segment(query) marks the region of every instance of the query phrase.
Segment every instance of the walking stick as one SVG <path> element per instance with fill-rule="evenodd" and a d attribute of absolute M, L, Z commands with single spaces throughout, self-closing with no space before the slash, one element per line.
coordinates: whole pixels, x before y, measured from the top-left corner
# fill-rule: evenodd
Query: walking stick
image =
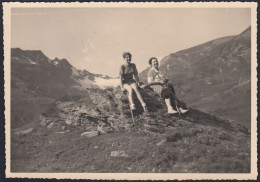
<path fill-rule="evenodd" d="M 175 95 L 169 88 L 170 92 L 174 98 L 175 105 L 177 110 L 179 114 L 180 119 L 181 118 L 181 114 L 180 110 L 178 106 L 178 102 L 180 102 L 176 95 Z"/>
<path fill-rule="evenodd" d="M 180 119 L 181 117 L 181 113 L 176 100 L 175 101 L 176 108 L 179 114 Z"/>

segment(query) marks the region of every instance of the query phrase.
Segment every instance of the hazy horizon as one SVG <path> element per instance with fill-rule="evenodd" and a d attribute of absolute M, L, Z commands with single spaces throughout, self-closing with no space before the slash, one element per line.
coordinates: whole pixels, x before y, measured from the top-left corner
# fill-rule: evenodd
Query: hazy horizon
<path fill-rule="evenodd" d="M 251 25 L 250 8 L 12 8 L 11 15 L 11 47 L 26 50 L 41 50 L 45 55 L 51 59 L 56 57 L 66 59 L 77 69 L 86 69 L 91 72 L 112 76 L 118 76 L 120 65 L 124 63 L 122 56 L 122 52 L 129 51 L 133 54 L 132 62 L 136 64 L 139 72 L 148 67 L 148 59 L 155 56 L 161 58 L 175 52 L 195 46 L 224 36 L 237 35 L 243 31 Z"/>

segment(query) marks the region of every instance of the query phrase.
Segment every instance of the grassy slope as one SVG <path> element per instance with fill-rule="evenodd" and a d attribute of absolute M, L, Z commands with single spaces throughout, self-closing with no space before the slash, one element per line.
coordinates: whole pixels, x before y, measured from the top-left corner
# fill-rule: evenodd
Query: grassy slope
<path fill-rule="evenodd" d="M 54 121 L 54 126 L 50 128 L 42 127 L 38 127 L 31 133 L 19 136 L 12 133 L 11 168 L 12 172 L 132 172 L 206 172 L 212 172 L 216 173 L 225 172 L 250 172 L 250 135 L 245 129 L 235 122 L 215 117 L 196 110 L 192 110 L 181 119 L 177 116 L 171 116 L 167 114 L 165 106 L 161 99 L 148 90 L 142 93 L 145 97 L 150 113 L 149 115 L 142 115 L 142 110 L 139 102 L 137 105 L 138 109 L 136 113 L 135 126 L 133 126 L 129 116 L 127 99 L 125 95 L 121 95 L 119 89 L 109 89 L 104 91 L 97 89 L 92 89 L 90 95 L 94 95 L 91 99 L 94 104 L 87 110 L 79 112 L 74 110 L 79 106 L 87 108 L 89 98 L 73 99 L 73 98 L 57 102 L 58 107 L 65 115 L 74 117 L 79 116 L 71 125 L 67 125 L 61 117 L 58 120 L 50 116 L 48 118 Z M 113 132 L 103 134 L 90 138 L 81 135 L 84 131 L 89 131 L 91 124 L 91 129 L 95 129 L 100 124 L 108 124 L 113 127 Z M 110 156 L 111 152 L 116 150 L 124 150 L 129 157 L 114 157 Z M 61 134 L 55 132 L 68 131 L 67 133 Z M 96 115 L 96 111 L 99 111 L 100 115 Z"/>

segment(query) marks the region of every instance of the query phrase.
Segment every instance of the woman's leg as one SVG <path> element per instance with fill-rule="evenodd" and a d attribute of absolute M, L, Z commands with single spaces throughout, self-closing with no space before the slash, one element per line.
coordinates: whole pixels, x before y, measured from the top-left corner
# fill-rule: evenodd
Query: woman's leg
<path fill-rule="evenodd" d="M 170 84 L 168 84 L 168 87 L 163 89 L 161 97 L 162 96 L 164 98 L 170 98 L 171 104 L 173 108 L 177 110 L 177 107 L 176 106 L 180 107 L 180 102 L 175 93 L 175 91 L 172 85 Z"/>
<path fill-rule="evenodd" d="M 171 103 L 171 99 L 172 99 L 170 91 L 168 88 L 164 88 L 162 91 L 161 95 L 163 99 L 164 97 L 165 101 L 165 102 L 168 109 L 168 113 L 171 114 L 179 113 L 172 107 L 173 105 Z"/>
<path fill-rule="evenodd" d="M 133 96 L 133 90 L 131 86 L 127 84 L 124 84 L 123 87 L 124 88 L 127 90 L 128 94 L 129 103 L 131 108 L 134 107 Z"/>
<path fill-rule="evenodd" d="M 172 104 L 173 107 L 177 109 L 179 108 L 180 112 L 182 113 L 186 113 L 189 109 L 188 110 L 186 104 L 180 101 L 177 97 L 175 93 L 175 91 L 173 87 L 174 86 L 170 84 L 168 85 L 170 92 L 171 96 L 170 96 Z M 176 107 L 177 105 L 178 107 L 178 108 Z"/>
<path fill-rule="evenodd" d="M 167 99 L 171 100 L 170 101 L 171 106 L 176 110 L 177 110 L 175 101 L 174 96 L 172 92 L 169 88 L 165 88 L 163 89 L 161 94 L 162 98 Z"/>
<path fill-rule="evenodd" d="M 130 85 L 136 93 L 137 96 L 140 102 L 143 107 L 147 107 L 146 106 L 145 102 L 144 102 L 139 90 L 136 83 L 133 83 Z"/>
<path fill-rule="evenodd" d="M 171 92 L 172 90 L 173 94 L 175 94 L 175 90 L 172 84 L 171 85 L 169 82 L 168 87 L 170 90 Z"/>

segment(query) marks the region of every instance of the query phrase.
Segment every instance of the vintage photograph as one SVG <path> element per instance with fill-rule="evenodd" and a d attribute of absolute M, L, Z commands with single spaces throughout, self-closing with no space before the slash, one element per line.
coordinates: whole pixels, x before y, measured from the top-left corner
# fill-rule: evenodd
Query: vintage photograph
<path fill-rule="evenodd" d="M 4 46 L 5 92 L 6 170 L 6 177 L 93 179 L 257 179 L 257 130 L 256 52 L 256 13 L 257 3 L 238 3 L 4 3 Z"/>

